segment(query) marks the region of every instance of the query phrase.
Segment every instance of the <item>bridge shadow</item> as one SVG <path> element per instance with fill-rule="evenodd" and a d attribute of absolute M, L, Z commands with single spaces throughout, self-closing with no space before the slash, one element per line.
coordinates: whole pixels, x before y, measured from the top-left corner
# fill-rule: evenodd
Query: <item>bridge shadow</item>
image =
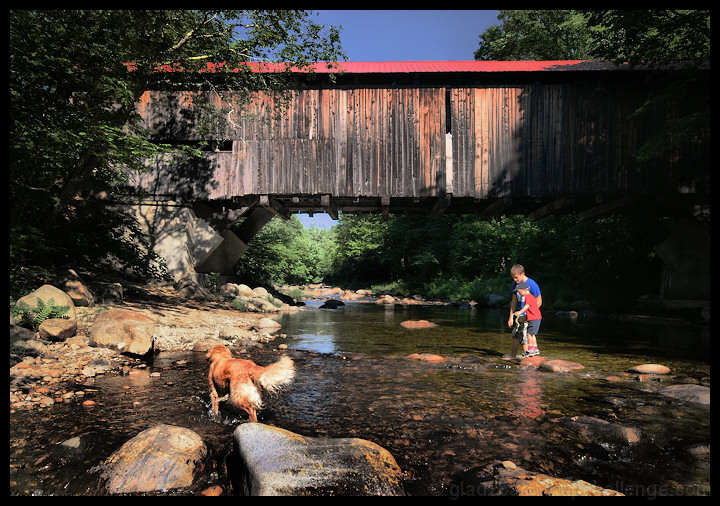
<path fill-rule="evenodd" d="M 175 198 L 188 202 L 195 200 L 207 200 L 220 187 L 216 174 L 221 156 L 231 156 L 231 151 L 224 145 L 218 143 L 217 139 L 225 138 L 225 132 L 213 131 L 207 124 L 213 121 L 208 116 L 213 106 L 207 93 L 183 93 L 151 93 L 145 100 L 146 113 L 145 122 L 150 133 L 149 137 L 153 142 L 167 144 L 174 147 L 175 151 L 169 154 L 160 154 L 146 161 L 147 171 L 137 177 L 143 182 L 141 186 L 148 194 Z"/>

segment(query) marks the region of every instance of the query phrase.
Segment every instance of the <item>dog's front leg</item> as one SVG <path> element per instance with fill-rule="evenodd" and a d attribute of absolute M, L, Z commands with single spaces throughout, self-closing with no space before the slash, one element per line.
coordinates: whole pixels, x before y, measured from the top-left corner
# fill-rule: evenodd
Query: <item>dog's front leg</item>
<path fill-rule="evenodd" d="M 219 397 L 212 379 L 211 378 L 209 382 L 210 390 L 210 396 L 211 402 L 212 414 L 215 419 L 219 418 Z"/>

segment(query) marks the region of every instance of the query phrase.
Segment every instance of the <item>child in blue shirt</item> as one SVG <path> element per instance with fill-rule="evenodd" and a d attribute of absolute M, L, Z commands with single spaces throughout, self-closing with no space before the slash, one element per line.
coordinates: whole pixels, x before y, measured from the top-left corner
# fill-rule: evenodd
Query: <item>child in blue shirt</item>
<path fill-rule="evenodd" d="M 523 265 L 516 264 L 511 267 L 510 272 L 513 282 L 511 289 L 511 296 L 510 313 L 508 321 L 508 326 L 512 328 L 515 323 L 515 318 L 514 314 L 518 308 L 524 307 L 524 300 L 521 294 L 517 294 L 516 289 L 518 284 L 523 283 L 527 284 L 529 293 L 536 299 L 536 303 L 538 310 L 542 305 L 542 297 L 539 286 L 535 281 L 526 276 Z M 535 355 L 539 354 L 536 338 L 540 322 L 538 318 L 532 329 L 526 330 L 527 334 L 527 341 L 522 343 L 525 356 Z M 513 339 L 512 352 L 512 356 L 515 357 L 518 351 L 520 341 Z M 533 334 L 528 330 L 534 330 Z"/>

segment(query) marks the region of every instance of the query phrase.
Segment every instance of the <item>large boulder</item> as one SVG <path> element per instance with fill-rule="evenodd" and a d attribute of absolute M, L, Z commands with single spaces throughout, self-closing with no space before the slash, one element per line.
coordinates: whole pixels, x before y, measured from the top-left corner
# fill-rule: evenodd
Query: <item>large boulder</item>
<path fill-rule="evenodd" d="M 153 349 L 153 338 L 155 331 L 155 321 L 151 318 L 140 313 L 119 309 L 101 313 L 92 325 L 89 336 L 89 345 L 113 349 L 122 353 L 129 353 L 137 355 L 144 355 Z"/>
<path fill-rule="evenodd" d="M 387 450 L 370 441 L 354 438 L 317 438 L 307 437 L 282 429 L 258 423 L 245 423 L 236 428 L 233 435 L 235 450 L 240 461 L 240 476 L 231 477 L 245 495 L 260 496 L 380 495 L 404 495 L 401 479 L 402 473 L 394 458 Z"/>
<path fill-rule="evenodd" d="M 52 304 L 56 306 L 69 306 L 69 310 L 63 315 L 69 319 L 73 320 L 77 320 L 75 305 L 69 295 L 63 291 L 51 285 L 46 284 L 27 295 L 21 298 L 16 302 L 16 306 L 23 304 L 27 304 L 30 308 L 34 308 L 38 306 L 37 298 L 41 299 L 46 306 Z"/>
<path fill-rule="evenodd" d="M 157 491 L 188 487 L 192 485 L 197 473 L 201 468 L 202 461 L 207 454 L 206 446 L 198 434 L 189 429 L 162 424 L 145 430 L 127 442 L 110 456 L 101 466 L 103 470 L 101 478 L 105 480 L 104 486 L 109 494 L 127 494 Z"/>

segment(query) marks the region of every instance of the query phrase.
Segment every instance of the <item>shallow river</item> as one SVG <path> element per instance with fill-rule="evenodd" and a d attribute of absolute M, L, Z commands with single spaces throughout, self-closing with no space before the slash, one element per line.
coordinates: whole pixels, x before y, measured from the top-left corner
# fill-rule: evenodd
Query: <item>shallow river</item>
<path fill-rule="evenodd" d="M 710 337 L 707 325 L 701 328 L 648 322 L 545 315 L 538 340 L 542 356 L 582 363 L 586 368 L 569 374 L 548 373 L 501 359 L 512 348 L 506 310 L 386 306 L 352 303 L 338 310 L 321 310 L 313 300 L 304 311 L 280 317 L 281 331 L 291 337 L 250 349 L 248 356 L 263 366 L 277 359 L 276 346 L 285 341 L 296 364 L 296 380 L 259 412 L 259 421 L 312 437 L 357 437 L 370 440 L 390 450 L 404 473 L 407 494 L 457 495 L 472 470 L 498 460 L 510 460 L 525 469 L 558 477 L 583 480 L 631 495 L 710 495 L 709 459 L 693 457 L 691 448 L 710 444 L 710 411 L 669 402 L 655 392 L 674 383 L 710 384 Z M 196 431 L 208 445 L 210 455 L 203 477 L 192 489 L 171 493 L 194 494 L 213 485 L 222 485 L 225 494 L 233 494 L 226 472 L 227 458 L 232 449 L 232 431 L 248 417 L 225 409 L 223 423 L 210 420 L 204 353 L 160 353 L 143 375 L 99 375 L 88 387 L 98 406 L 88 410 L 76 404 L 64 404 L 30 414 L 22 410 L 10 415 L 10 495 L 77 495 L 98 493 L 96 465 L 138 432 L 162 422 L 186 427 Z M 564 421 L 578 415 L 592 416 L 641 430 L 643 441 L 628 447 L 581 439 Z M 622 376 L 627 367 L 655 362 L 671 367 L 672 376 L 639 381 L 630 376 L 621 381 L 608 381 L 609 376 Z M 402 321 L 420 319 L 436 322 L 436 328 L 408 330 L 399 325 Z M 434 353 L 448 358 L 445 362 L 431 363 L 405 358 L 410 353 Z M 83 434 L 83 451 L 69 451 L 61 442 Z"/>

